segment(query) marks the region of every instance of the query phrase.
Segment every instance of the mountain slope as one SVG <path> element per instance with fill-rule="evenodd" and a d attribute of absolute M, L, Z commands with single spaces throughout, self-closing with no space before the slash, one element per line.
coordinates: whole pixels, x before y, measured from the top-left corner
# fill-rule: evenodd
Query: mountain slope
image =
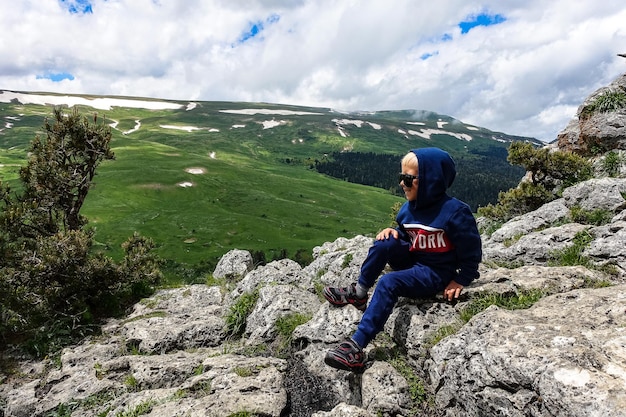
<path fill-rule="evenodd" d="M 469 202 L 474 208 L 482 202 L 468 201 L 487 190 L 487 201 L 494 201 L 498 192 L 517 183 L 522 173 L 511 169 L 506 162 L 506 149 L 511 140 L 529 140 L 465 124 L 450 117 L 422 111 L 387 111 L 347 114 L 328 109 L 262 103 L 188 102 L 133 98 L 66 95 L 2 91 L 0 97 L 0 180 L 12 182 L 18 178 L 19 166 L 24 164 L 29 143 L 38 134 L 53 105 L 74 105 L 87 117 L 95 112 L 113 128 L 112 147 L 117 159 L 101 165 L 83 211 L 96 231 L 98 247 L 116 258 L 120 253 L 119 244 L 135 231 L 153 238 L 158 246 L 159 254 L 173 264 L 211 262 L 230 249 L 238 248 L 264 252 L 268 259 L 309 251 L 312 247 L 339 236 L 351 237 L 357 234 L 372 234 L 390 223 L 391 206 L 403 200 L 389 191 L 397 191 L 396 175 L 400 157 L 413 147 L 437 146 L 449 151 L 457 161 L 459 172 L 452 194 Z M 325 169 L 327 162 L 340 164 L 343 175 Z M 347 156 L 371 155 L 364 164 L 355 162 Z M 392 164 L 373 161 L 381 154 Z M 372 180 L 378 181 L 375 187 L 360 185 Z"/>

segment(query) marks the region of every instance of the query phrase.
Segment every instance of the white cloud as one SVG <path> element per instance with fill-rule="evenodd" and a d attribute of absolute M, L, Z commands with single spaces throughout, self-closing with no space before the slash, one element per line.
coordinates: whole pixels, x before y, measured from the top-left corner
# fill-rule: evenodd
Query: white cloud
<path fill-rule="evenodd" d="M 488 0 L 443 0 L 439 2 L 417 2 L 413 0 L 347 0 L 339 2 L 331 0 L 182 0 L 91 0 L 91 13 L 70 13 L 56 1 L 0 0 L 0 24 L 5 35 L 0 45 L 0 89 L 153 97 L 162 99 L 256 101 L 307 105 L 353 110 L 418 109 L 436 111 L 476 125 L 513 134 L 533 136 L 550 142 L 564 128 L 583 99 L 597 88 L 607 84 L 626 71 L 626 61 L 615 54 L 626 52 L 626 4 L 621 0 L 592 1 Z M 462 35 L 458 23 L 481 13 L 501 16 L 506 20 L 498 25 L 476 27 Z M 50 81 L 48 74 L 70 74 L 74 80 Z M 255 24 L 260 32 L 240 42 Z M 90 2 L 79 1 L 82 8 Z"/>

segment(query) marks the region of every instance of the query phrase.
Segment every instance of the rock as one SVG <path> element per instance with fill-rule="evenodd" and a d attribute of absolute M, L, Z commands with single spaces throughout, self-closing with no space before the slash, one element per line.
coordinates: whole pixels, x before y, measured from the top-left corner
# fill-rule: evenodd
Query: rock
<path fill-rule="evenodd" d="M 508 222 L 490 236 L 483 236 L 483 261 L 513 267 L 523 265 L 546 265 L 554 261 L 559 252 L 572 246 L 578 233 L 588 233 L 593 239 L 584 249 L 582 255 L 590 257 L 591 261 L 599 266 L 613 265 L 622 278 L 626 278 L 626 267 L 624 255 L 624 218 L 626 214 L 626 178 L 602 178 L 588 180 L 565 189 L 561 198 L 544 205 L 536 210 L 517 217 Z M 572 223 L 572 212 L 575 208 L 590 212 L 602 210 L 613 214 L 608 224 L 599 226 Z"/>
<path fill-rule="evenodd" d="M 328 412 L 323 411 L 312 414 L 312 417 L 375 417 L 376 415 L 369 412 L 358 407 L 344 403 L 340 403 L 332 410 Z"/>
<path fill-rule="evenodd" d="M 625 210 L 620 217 L 613 218 L 616 220 L 609 225 L 598 227 L 593 230 L 594 240 L 584 250 L 583 255 L 591 257 L 596 260 L 599 265 L 607 265 L 616 266 L 618 275 L 623 277 L 626 276 L 626 220 L 620 219 L 626 214 Z"/>
<path fill-rule="evenodd" d="M 481 278 L 465 291 L 468 296 L 483 293 L 488 293 L 504 295 L 518 294 L 525 291 L 540 290 L 547 294 L 565 293 L 573 290 L 595 285 L 606 281 L 610 278 L 604 273 L 581 266 L 546 267 L 527 265 L 515 269 L 501 268 L 487 270 L 481 274 Z"/>
<path fill-rule="evenodd" d="M 626 74 L 619 77 L 607 86 L 602 87 L 589 95 L 578 109 L 575 118 L 570 121 L 565 129 L 558 134 L 557 141 L 559 149 L 566 150 L 586 155 L 592 154 L 597 147 L 604 150 L 617 149 L 626 150 L 626 110 L 622 109 L 616 111 L 603 113 L 595 113 L 589 116 L 582 115 L 583 109 L 589 105 L 598 97 L 608 91 L 626 91 Z"/>
<path fill-rule="evenodd" d="M 568 188 L 563 191 L 564 205 L 570 208 L 577 206 L 587 211 L 600 210 L 605 210 L 616 213 L 626 209 L 626 201 L 624 197 L 626 194 L 626 178 L 599 178 L 588 180 L 574 185 Z"/>
<path fill-rule="evenodd" d="M 311 282 L 298 263 L 289 259 L 284 259 L 271 262 L 266 265 L 258 267 L 245 275 L 237 284 L 236 288 L 232 291 L 230 295 L 233 299 L 245 293 L 251 293 L 263 286 L 273 284 L 293 284 L 306 289 L 311 288 Z"/>
<path fill-rule="evenodd" d="M 248 317 L 245 334 L 247 338 L 246 343 L 251 344 L 258 344 L 266 342 L 271 342 L 277 338 L 277 330 L 275 324 L 277 320 L 292 314 L 299 314 L 303 316 L 311 316 L 318 310 L 321 303 L 317 296 L 309 292 L 290 285 L 277 285 L 275 286 L 267 286 L 260 289 L 259 294 L 259 298 L 253 311 Z"/>
<path fill-rule="evenodd" d="M 543 299 L 528 310 L 508 311 L 493 306 L 475 317 L 455 335 L 450 336 L 432 348 L 428 365 L 437 404 L 444 409 L 446 416 L 493 416 L 498 415 L 521 416 L 626 416 L 626 286 L 598 289 L 583 289 L 555 295 Z"/>
<path fill-rule="evenodd" d="M 388 415 L 405 415 L 409 412 L 410 406 L 409 386 L 405 378 L 387 362 L 379 362 L 377 361 L 363 373 L 361 385 L 362 407 L 373 413 Z"/>
<path fill-rule="evenodd" d="M 235 249 L 226 253 L 219 261 L 213 273 L 213 277 L 220 279 L 224 278 L 232 280 L 238 280 L 253 268 L 253 259 L 249 251 Z"/>
<path fill-rule="evenodd" d="M 324 362 L 325 352 L 352 334 L 363 314 L 351 305 L 339 309 L 321 300 L 314 290 L 324 281 L 344 284 L 358 277 L 358 267 L 372 242 L 370 238 L 358 237 L 321 245 L 312 264 L 304 268 L 289 260 L 276 261 L 246 273 L 229 294 L 217 286 L 195 285 L 159 291 L 136 305 L 125 319 L 110 320 L 103 328 L 103 335 L 64 350 L 56 367 L 48 359 L 39 363 L 25 362 L 23 380 L 12 378 L 1 386 L 0 397 L 5 405 L 4 416 L 44 417 L 71 405 L 74 415 L 95 416 L 105 413 L 130 415 L 149 408 L 145 415 L 227 416 L 242 411 L 276 417 L 342 416 L 410 415 L 418 410 L 424 416 L 501 415 L 619 415 L 623 394 L 614 392 L 624 381 L 626 287 L 583 289 L 621 279 L 583 266 L 555 267 L 528 264 L 514 269 L 481 266 L 481 278 L 466 289 L 459 303 L 447 303 L 440 298 L 416 300 L 401 298 L 385 327 L 385 331 L 366 348 L 367 368 L 361 375 L 329 368 Z M 594 258 L 624 262 L 623 234 L 626 213 L 619 211 L 609 225 L 592 227 L 573 223 L 537 231 L 531 230 L 519 240 L 527 252 L 519 255 L 536 261 L 542 251 L 553 249 L 557 238 L 568 239 L 581 228 L 592 231 L 599 244 L 585 248 Z M 484 294 L 512 295 L 536 289 L 551 295 L 530 309 L 512 311 L 491 307 L 464 324 L 459 314 L 466 305 Z M 243 339 L 228 339 L 224 333 L 225 317 L 240 294 L 258 290 L 259 297 L 247 320 Z M 434 396 L 436 407 L 412 403 L 409 383 L 380 353 L 406 350 L 406 366 L 411 366 L 426 394 Z M 272 357 L 272 351 L 259 348 L 277 343 L 276 320 L 294 313 L 312 316 L 309 321 L 296 327 L 291 336 L 292 355 L 287 358 Z M 591 397 L 605 399 L 599 405 L 589 406 Z M 488 240 L 487 249 L 502 243 Z"/>
<path fill-rule="evenodd" d="M 570 211 L 569 207 L 565 205 L 565 199 L 559 199 L 544 205 L 536 210 L 517 217 L 504 224 L 489 237 L 482 238 L 487 242 L 505 243 L 537 230 L 544 229 L 566 218 L 570 215 Z"/>
<path fill-rule="evenodd" d="M 204 285 L 194 285 L 183 288 L 159 291 L 151 299 L 136 305 L 132 313 L 125 320 L 113 320 L 103 327 L 103 333 L 108 334 L 118 334 L 125 338 L 128 349 L 135 349 L 139 352 L 151 354 L 190 348 L 219 345 L 225 338 L 224 330 L 225 324 L 223 317 L 224 309 L 221 304 L 223 297 L 218 287 L 208 287 Z"/>

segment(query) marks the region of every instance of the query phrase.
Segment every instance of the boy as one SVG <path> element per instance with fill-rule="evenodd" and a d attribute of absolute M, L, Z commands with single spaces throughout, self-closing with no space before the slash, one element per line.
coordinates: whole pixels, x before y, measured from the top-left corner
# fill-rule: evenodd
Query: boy
<path fill-rule="evenodd" d="M 353 336 L 325 354 L 325 364 L 338 369 L 361 372 L 366 364 L 363 350 L 383 328 L 399 297 L 418 298 L 430 297 L 442 291 L 445 299 L 450 301 L 459 297 L 462 289 L 479 276 L 478 267 L 482 257 L 481 241 L 475 220 L 468 205 L 446 194 L 446 190 L 451 186 L 456 174 L 455 164 L 449 154 L 438 148 L 413 149 L 401 161 L 400 184 L 408 201 L 400 209 L 395 220 L 399 227 L 383 229 L 377 236 L 361 268 L 360 276 L 357 283 L 344 288 L 328 287 L 324 289 L 324 297 L 335 306 L 353 305 L 364 313 L 356 331 Z M 368 289 L 373 286 L 387 263 L 394 271 L 381 276 L 368 307 Z"/>

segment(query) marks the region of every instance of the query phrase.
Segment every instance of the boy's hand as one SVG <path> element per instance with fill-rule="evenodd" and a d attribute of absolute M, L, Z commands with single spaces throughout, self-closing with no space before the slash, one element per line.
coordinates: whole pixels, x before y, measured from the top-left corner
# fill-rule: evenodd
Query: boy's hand
<path fill-rule="evenodd" d="M 393 236 L 394 238 L 398 239 L 399 235 L 398 231 L 396 229 L 392 228 L 387 228 L 383 230 L 376 236 L 376 240 L 386 240 Z"/>
<path fill-rule="evenodd" d="M 463 289 L 463 285 L 457 283 L 456 281 L 452 280 L 447 286 L 444 290 L 443 294 L 445 300 L 452 301 L 455 299 L 458 299 Z"/>

